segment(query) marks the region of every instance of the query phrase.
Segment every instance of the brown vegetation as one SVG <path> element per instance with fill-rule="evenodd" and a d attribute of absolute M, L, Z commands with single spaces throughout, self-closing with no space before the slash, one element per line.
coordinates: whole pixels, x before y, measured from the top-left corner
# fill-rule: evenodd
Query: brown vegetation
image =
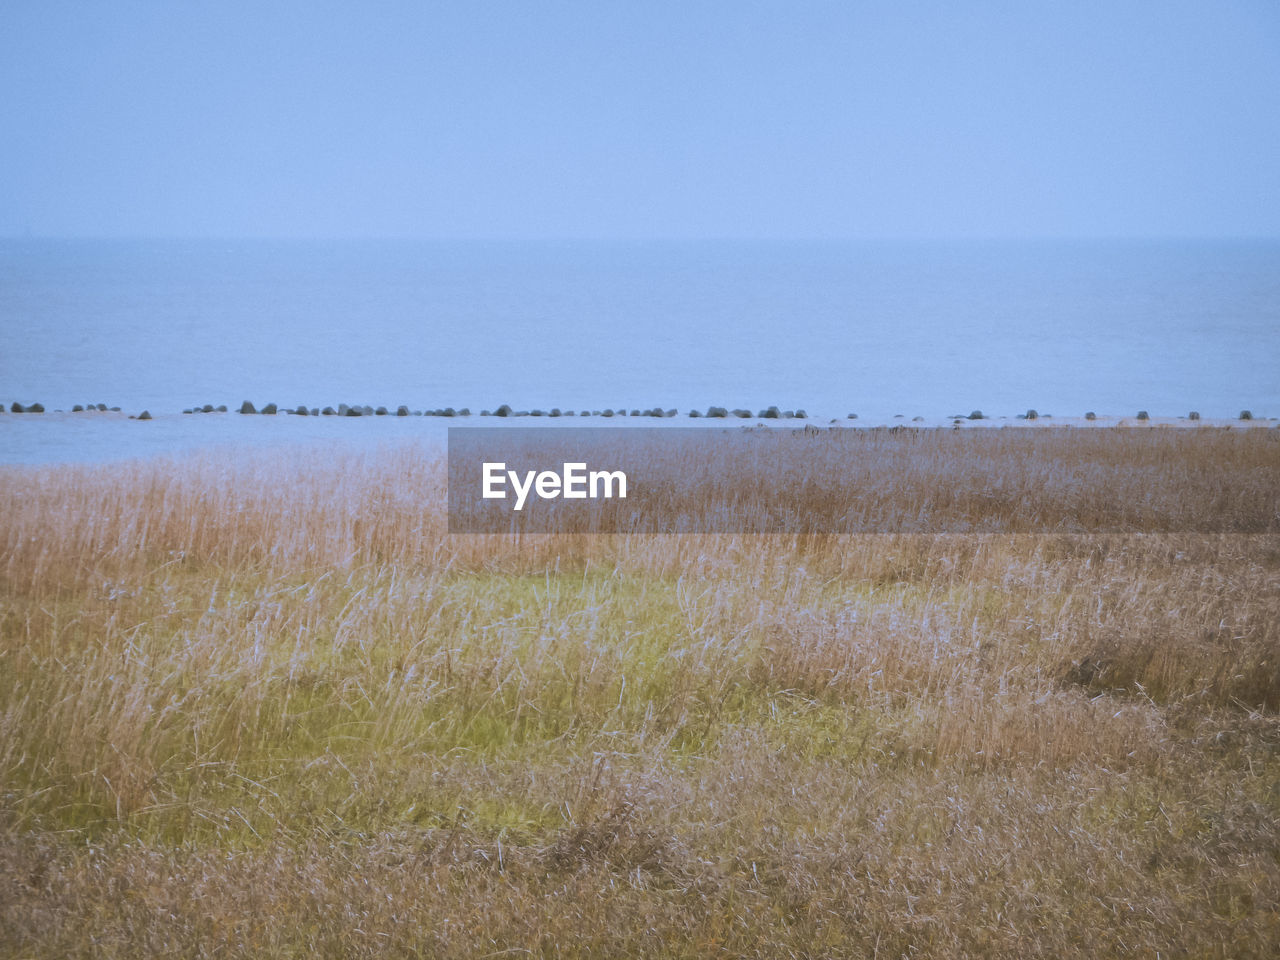
<path fill-rule="evenodd" d="M 319 456 L 298 451 L 85 468 L 8 469 L 0 477 L 0 952 L 18 956 L 996 956 L 1272 956 L 1280 926 L 1280 535 L 1175 532 L 1157 511 L 1156 533 L 801 536 L 446 535 L 443 462 L 406 449 Z M 1168 504 L 1210 529 L 1231 517 L 1267 521 L 1263 477 L 1274 476 L 1280 447 L 1269 435 L 1204 432 L 1145 465 L 1153 489 L 1176 477 L 1223 477 L 1219 495 Z M 1059 457 L 1070 465 L 1077 432 L 1061 431 Z"/>

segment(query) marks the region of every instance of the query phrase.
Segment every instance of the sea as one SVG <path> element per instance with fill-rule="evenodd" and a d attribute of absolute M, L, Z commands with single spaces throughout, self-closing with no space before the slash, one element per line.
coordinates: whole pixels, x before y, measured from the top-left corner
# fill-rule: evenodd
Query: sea
<path fill-rule="evenodd" d="M 301 427 L 291 416 L 266 427 L 253 418 L 182 415 L 203 404 L 376 407 L 575 410 L 724 407 L 802 409 L 814 418 L 938 418 L 980 410 L 992 417 L 1024 413 L 1180 416 L 1197 409 L 1205 417 L 1280 416 L 1280 240 L 811 241 L 500 241 L 88 240 L 0 239 L 0 400 L 60 410 L 100 403 L 154 416 L 151 424 L 104 417 L 0 415 L 0 463 L 97 461 L 231 442 L 274 443 L 297 437 L 354 436 L 355 424 Z M 363 425 L 364 436 L 389 436 L 400 427 Z"/>

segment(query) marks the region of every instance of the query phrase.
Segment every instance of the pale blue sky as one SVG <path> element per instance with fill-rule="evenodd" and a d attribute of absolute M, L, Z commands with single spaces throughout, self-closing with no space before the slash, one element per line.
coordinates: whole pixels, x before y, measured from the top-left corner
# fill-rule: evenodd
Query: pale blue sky
<path fill-rule="evenodd" d="M 1280 4 L 1272 0 L 993 2 L 550 2 L 69 2 L 2 0 L 0 30 L 0 234 L 77 236 L 766 237 L 1181 236 L 1280 236 Z"/>

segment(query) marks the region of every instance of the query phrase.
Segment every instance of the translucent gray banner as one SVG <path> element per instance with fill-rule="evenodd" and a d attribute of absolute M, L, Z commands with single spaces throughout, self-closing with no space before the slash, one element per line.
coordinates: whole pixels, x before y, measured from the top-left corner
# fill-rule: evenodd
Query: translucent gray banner
<path fill-rule="evenodd" d="M 785 533 L 789 534 L 942 533 L 1118 533 L 1161 532 L 1272 533 L 1280 531 L 1280 443 L 1275 430 L 1075 428 L 1070 427 L 933 429 L 764 426 L 752 427 L 459 427 L 448 431 L 449 530 L 453 533 Z"/>

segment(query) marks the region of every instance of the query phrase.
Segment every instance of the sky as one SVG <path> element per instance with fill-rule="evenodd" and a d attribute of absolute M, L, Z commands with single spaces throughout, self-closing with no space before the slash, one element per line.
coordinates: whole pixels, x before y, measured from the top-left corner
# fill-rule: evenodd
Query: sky
<path fill-rule="evenodd" d="M 80 2 L 0 0 L 0 235 L 113 237 L 744 238 L 1280 236 L 1280 4 L 1272 0 L 1096 0 L 757 2 L 747 0 L 360 2 Z"/>

